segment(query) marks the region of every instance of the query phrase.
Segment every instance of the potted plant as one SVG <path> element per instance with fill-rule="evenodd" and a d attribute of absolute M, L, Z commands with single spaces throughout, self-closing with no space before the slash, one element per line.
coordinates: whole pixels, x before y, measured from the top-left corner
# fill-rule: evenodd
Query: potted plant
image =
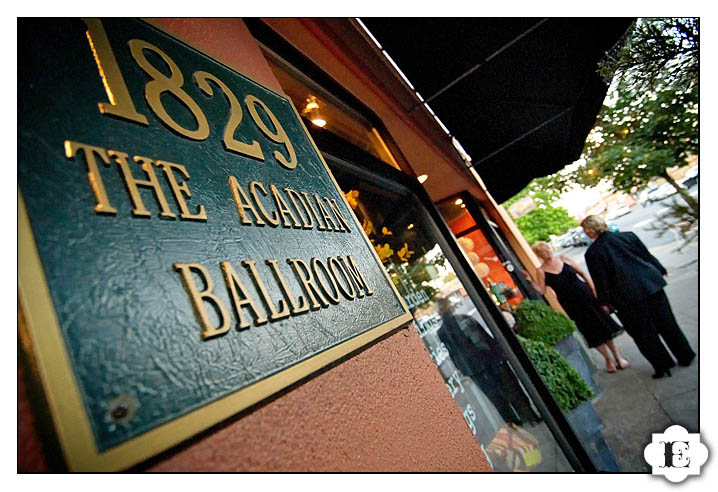
<path fill-rule="evenodd" d="M 582 346 L 573 334 L 576 330 L 576 324 L 565 315 L 557 312 L 543 301 L 526 299 L 518 307 L 515 313 L 517 333 L 527 339 L 542 342 L 556 349 L 568 362 L 586 381 L 597 394 L 598 387 L 593 378 L 593 365 Z"/>
<path fill-rule="evenodd" d="M 581 376 L 566 360 L 560 353 L 542 341 L 531 340 L 518 335 L 519 341 L 556 401 L 564 412 L 569 412 L 577 408 L 581 403 L 588 401 L 596 395 L 593 389 L 589 387 Z"/>
<path fill-rule="evenodd" d="M 590 401 L 596 394 L 592 387 L 596 388 L 589 369 L 580 355 L 575 357 L 583 351 L 573 336 L 575 325 L 568 317 L 555 311 L 541 301 L 525 300 L 516 311 L 516 328 L 519 341 L 549 390 L 569 421 L 594 461 L 599 471 L 612 472 L 620 471 L 615 456 L 602 435 L 603 423 Z M 560 352 L 568 353 L 573 360 L 573 365 L 570 359 Z M 576 365 L 585 368 L 577 371 Z"/>

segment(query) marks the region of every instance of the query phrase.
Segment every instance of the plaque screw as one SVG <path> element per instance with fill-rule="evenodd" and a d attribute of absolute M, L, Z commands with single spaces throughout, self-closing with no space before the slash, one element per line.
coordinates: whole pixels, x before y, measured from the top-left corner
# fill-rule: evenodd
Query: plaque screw
<path fill-rule="evenodd" d="M 116 420 L 120 420 L 124 418 L 127 414 L 128 412 L 128 408 L 122 405 L 119 405 L 113 409 L 111 413 L 111 416 Z"/>
<path fill-rule="evenodd" d="M 137 402 L 133 397 L 125 395 L 121 395 L 109 402 L 107 415 L 109 418 L 108 420 L 114 423 L 125 423 L 134 417 L 138 406 Z"/>

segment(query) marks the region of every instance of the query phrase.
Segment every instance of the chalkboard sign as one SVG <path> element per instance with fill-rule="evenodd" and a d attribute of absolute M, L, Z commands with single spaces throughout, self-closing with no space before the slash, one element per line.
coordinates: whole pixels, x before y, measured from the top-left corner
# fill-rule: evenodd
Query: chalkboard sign
<path fill-rule="evenodd" d="M 125 19 L 21 19 L 18 24 L 18 197 L 19 296 L 26 334 L 66 460 L 72 470 L 119 470 L 151 456 L 236 413 L 409 321 L 410 316 L 290 101 L 145 22 Z"/>

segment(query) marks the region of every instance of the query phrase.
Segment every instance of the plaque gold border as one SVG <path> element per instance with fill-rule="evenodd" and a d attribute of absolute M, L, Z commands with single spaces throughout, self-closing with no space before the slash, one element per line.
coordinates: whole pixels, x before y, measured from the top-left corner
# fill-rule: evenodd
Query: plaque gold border
<path fill-rule="evenodd" d="M 20 336 L 29 339 L 32 358 L 68 468 L 72 471 L 116 471 L 128 468 L 172 447 L 282 390 L 412 320 L 412 316 L 389 276 L 306 127 L 291 99 L 267 87 L 216 57 L 208 54 L 191 43 L 150 21 L 144 20 L 148 24 L 282 98 L 290 104 L 298 121 L 351 214 L 355 229 L 362 237 L 403 309 L 404 313 L 388 322 L 370 329 L 279 372 L 132 438 L 103 452 L 97 449 L 91 427 L 62 335 L 21 191 L 18 185 L 18 299 L 23 321 L 19 323 Z"/>

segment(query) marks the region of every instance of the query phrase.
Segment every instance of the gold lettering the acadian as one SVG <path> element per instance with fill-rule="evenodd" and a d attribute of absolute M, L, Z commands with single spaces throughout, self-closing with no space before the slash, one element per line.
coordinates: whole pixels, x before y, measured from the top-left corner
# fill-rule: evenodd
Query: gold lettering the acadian
<path fill-rule="evenodd" d="M 305 203 L 300 195 L 294 190 L 290 188 L 284 188 L 284 190 L 287 194 L 292 202 L 299 216 L 302 223 L 304 229 L 311 229 L 314 225 L 314 219 L 312 214 Z M 303 213 L 302 211 L 297 203 L 297 199 L 300 202 L 303 210 Z"/>
<path fill-rule="evenodd" d="M 312 203 L 311 199 L 306 191 L 302 191 L 301 193 L 304 199 L 304 203 L 308 205 L 313 214 L 317 221 L 317 225 L 319 230 L 327 230 L 327 227 L 324 226 Z"/>
<path fill-rule="evenodd" d="M 271 192 L 275 201 L 276 206 L 283 219 L 283 226 L 290 229 L 293 225 L 294 228 L 301 228 L 302 224 L 298 221 L 296 217 L 287 203 L 282 197 L 277 188 L 273 183 L 270 187 Z M 290 223 L 287 217 L 287 215 L 290 217 L 292 222 Z"/>
<path fill-rule="evenodd" d="M 198 212 L 195 214 L 190 214 L 185 197 L 191 198 L 191 193 L 186 182 L 178 182 L 173 171 L 178 171 L 183 175 L 185 179 L 189 180 L 189 175 L 186 170 L 185 166 L 165 161 L 157 161 L 157 165 L 161 167 L 168 181 L 181 212 L 180 217 L 186 220 L 196 220 L 203 221 L 208 219 L 203 205 L 198 205 Z"/>
<path fill-rule="evenodd" d="M 310 229 L 316 228 L 321 231 L 351 232 L 349 222 L 343 213 L 336 198 L 326 197 L 285 187 L 281 189 L 273 184 L 266 186 L 262 183 L 257 181 L 250 181 L 245 188 L 234 176 L 229 176 L 229 185 L 236 205 L 240 220 L 243 225 L 252 225 L 263 226 L 267 224 L 276 227 L 281 224 L 283 228 Z M 267 197 L 271 196 L 272 200 Z"/>
<path fill-rule="evenodd" d="M 266 223 L 261 218 L 248 197 L 234 176 L 230 176 L 229 181 L 230 186 L 240 217 L 242 223 L 250 225 L 253 223 L 251 218 L 248 217 L 246 212 L 249 211 L 254 215 L 255 219 L 254 223 L 258 226 L 264 226 Z"/>
<path fill-rule="evenodd" d="M 139 156 L 134 156 L 134 161 L 140 164 L 148 179 L 146 180 L 141 180 L 134 177 L 127 161 L 128 154 L 111 150 L 107 153 L 120 167 L 127 188 L 129 192 L 134 206 L 132 214 L 136 216 L 147 217 L 152 216 L 146 208 L 141 198 L 138 187 L 141 186 L 153 190 L 155 197 L 161 208 L 160 216 L 167 218 L 176 218 L 176 216 L 170 209 L 161 187 L 154 171 L 153 162 L 151 159 Z"/>
<path fill-rule="evenodd" d="M 246 313 L 252 316 L 255 326 L 326 308 L 339 304 L 343 298 L 350 301 L 373 293 L 352 257 L 348 255 L 328 258 L 324 261 L 315 257 L 308 262 L 298 258 L 290 258 L 285 261 L 294 275 L 294 285 L 300 289 L 302 295 L 295 295 L 280 268 L 278 260 L 270 259 L 264 261 L 266 266 L 260 270 L 254 260 L 242 260 L 245 274 L 241 276 L 229 262 L 219 262 L 228 298 L 238 321 L 237 330 L 250 329 L 251 323 Z M 225 303 L 215 291 L 215 285 L 207 268 L 199 264 L 173 264 L 174 269 L 180 273 L 181 278 L 202 328 L 201 338 L 206 339 L 228 333 L 230 326 L 230 313 Z M 218 320 L 214 323 L 207 308 L 208 304 L 212 306 Z M 281 294 L 281 298 L 274 300 L 272 292 Z"/>
<path fill-rule="evenodd" d="M 325 198 L 325 199 L 334 215 L 336 217 L 337 221 L 340 225 L 342 231 L 350 232 L 349 224 L 347 220 L 342 213 L 335 199 Z"/>
<path fill-rule="evenodd" d="M 67 158 L 73 159 L 78 151 L 83 151 L 88 168 L 88 178 L 98 204 L 94 208 L 96 213 L 110 214 L 115 215 L 118 210 L 111 205 L 97 164 L 96 155 L 99 155 L 106 167 L 110 165 L 109 158 L 105 149 L 71 141 L 65 141 L 65 153 Z"/>
<path fill-rule="evenodd" d="M 135 156 L 131 159 L 139 165 L 144 174 L 146 179 L 138 178 L 133 174 L 128 153 L 115 150 L 109 150 L 102 148 L 68 140 L 64 142 L 66 158 L 73 160 L 80 150 L 84 155 L 88 170 L 88 178 L 97 202 L 94 209 L 97 214 L 116 215 L 117 210 L 111 203 L 98 165 L 97 156 L 99 156 L 106 168 L 115 163 L 120 169 L 125 186 L 132 206 L 132 215 L 138 217 L 148 217 L 152 215 L 143 202 L 140 192 L 140 188 L 151 191 L 160 210 L 159 216 L 166 219 L 174 219 L 178 216 L 171 209 L 155 171 L 155 167 L 161 167 L 174 199 L 179 208 L 181 220 L 207 220 L 207 216 L 203 205 L 199 205 L 196 214 L 191 214 L 186 201 L 192 196 L 187 181 L 190 177 L 184 165 L 163 161 L 154 161 L 147 157 Z M 176 170 L 184 176 L 185 181 L 178 181 L 174 173 Z"/>
<path fill-rule="evenodd" d="M 249 182 L 249 189 L 251 194 L 254 199 L 257 206 L 261 214 L 264 218 L 270 225 L 275 227 L 279 225 L 280 221 L 278 214 L 275 210 L 271 216 L 270 216 L 261 201 L 257 194 L 257 190 L 261 191 L 266 197 L 267 192 L 262 183 L 255 181 Z"/>
<path fill-rule="evenodd" d="M 325 208 L 319 195 L 315 194 L 314 197 L 316 201 L 317 206 L 326 224 L 327 230 L 336 230 L 340 231 L 343 230 L 339 228 L 332 217 Z"/>

